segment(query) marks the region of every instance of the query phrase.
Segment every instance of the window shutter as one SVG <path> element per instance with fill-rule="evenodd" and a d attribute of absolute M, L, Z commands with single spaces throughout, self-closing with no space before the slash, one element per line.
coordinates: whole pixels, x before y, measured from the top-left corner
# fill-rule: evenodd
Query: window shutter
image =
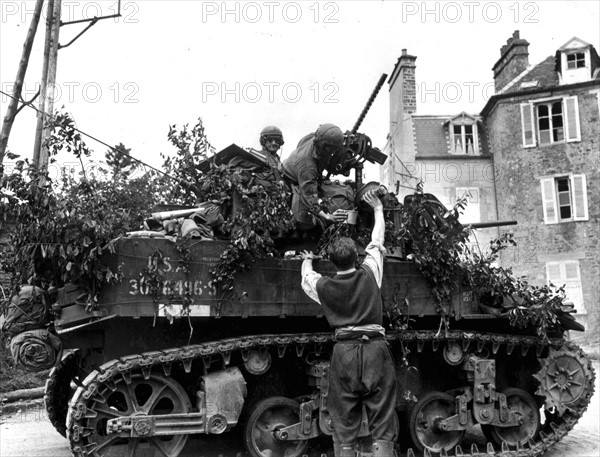
<path fill-rule="evenodd" d="M 587 190 L 585 175 L 581 174 L 582 175 L 572 175 L 571 180 L 573 212 L 573 220 L 589 220 L 588 213 Z"/>
<path fill-rule="evenodd" d="M 556 203 L 554 178 L 545 178 L 541 180 L 541 187 L 543 208 L 544 222 L 547 224 L 553 224 L 558 222 L 557 218 Z"/>
<path fill-rule="evenodd" d="M 556 287 L 565 287 L 565 292 L 567 301 L 572 301 L 578 314 L 585 314 L 586 312 L 584 305 L 579 265 L 579 261 L 565 261 L 561 262 L 546 262 L 546 275 L 548 285 L 552 284 Z"/>
<path fill-rule="evenodd" d="M 549 285 L 552 284 L 558 287 L 560 287 L 562 284 L 561 266 L 560 263 L 554 262 L 546 262 L 546 271 L 547 281 Z"/>
<path fill-rule="evenodd" d="M 579 117 L 578 100 L 576 96 L 571 97 L 566 97 L 563 99 L 564 111 L 566 117 L 565 121 L 566 131 L 566 138 L 567 142 L 581 141 Z"/>
<path fill-rule="evenodd" d="M 532 147 L 536 146 L 536 139 L 535 132 L 533 104 L 531 103 L 524 103 L 520 105 L 521 109 L 522 137 L 523 143 L 523 147 Z"/>
<path fill-rule="evenodd" d="M 582 314 L 586 314 L 587 312 L 584 305 L 582 285 L 580 274 L 579 261 L 567 261 L 564 263 L 565 273 L 564 278 L 566 298 L 574 304 L 577 313 Z"/>

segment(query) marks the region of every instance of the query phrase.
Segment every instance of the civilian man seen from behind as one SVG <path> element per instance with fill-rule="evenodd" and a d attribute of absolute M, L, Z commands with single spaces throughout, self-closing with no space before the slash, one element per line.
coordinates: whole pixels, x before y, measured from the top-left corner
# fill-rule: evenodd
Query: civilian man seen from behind
<path fill-rule="evenodd" d="M 380 290 L 383 273 L 383 263 L 385 250 L 383 246 L 385 225 L 381 200 L 376 195 L 376 189 L 366 193 L 363 198 L 374 210 L 375 220 L 370 243 L 365 250 L 366 258 L 360 267 L 356 268 L 358 254 L 355 242 L 344 236 L 333 241 L 328 250 L 329 258 L 336 268 L 336 276 L 324 277 L 313 270 L 312 260 L 316 257 L 310 252 L 304 251 L 302 269 L 302 287 L 308 296 L 322 305 L 324 314 L 335 333 L 336 342 L 331 360 L 327 406 L 332 418 L 334 430 L 333 435 L 335 457 L 354 457 L 357 449 L 357 439 L 361 424 L 363 404 L 367 414 L 369 431 L 373 440 L 373 457 L 392 457 L 398 433 L 398 420 L 395 409 L 396 401 L 396 380 L 394 363 L 385 340 L 385 331 L 382 325 L 383 309 Z"/>

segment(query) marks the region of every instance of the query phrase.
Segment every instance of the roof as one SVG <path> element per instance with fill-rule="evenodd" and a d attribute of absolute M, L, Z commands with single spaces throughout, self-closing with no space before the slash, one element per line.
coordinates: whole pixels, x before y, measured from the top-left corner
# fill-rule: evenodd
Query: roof
<path fill-rule="evenodd" d="M 557 50 L 562 51 L 567 50 L 580 49 L 585 48 L 591 46 L 591 44 L 584 41 L 575 36 L 574 36 L 562 46 Z"/>
<path fill-rule="evenodd" d="M 417 157 L 438 157 L 450 153 L 450 140 L 448 134 L 447 124 L 458 119 L 463 119 L 467 117 L 477 122 L 478 126 L 480 151 L 482 155 L 486 155 L 488 150 L 487 143 L 483 127 L 480 122 L 480 117 L 463 112 L 456 115 L 451 115 L 425 116 L 413 115 L 412 119 L 415 147 Z"/>
<path fill-rule="evenodd" d="M 549 56 L 534 66 L 530 66 L 488 100 L 481 112 L 481 116 L 485 117 L 499 100 L 512 97 L 517 94 L 524 96 L 534 95 L 549 90 L 570 90 L 597 86 L 600 76 L 600 58 L 594 46 L 576 37 L 573 37 L 557 50 L 555 56 Z M 561 73 L 561 53 L 583 49 L 589 48 L 591 65 L 590 70 L 590 80 L 586 81 L 564 84 L 560 84 L 559 74 Z"/>
<path fill-rule="evenodd" d="M 529 68 L 523 72 L 503 89 L 500 93 L 512 93 L 539 87 L 540 89 L 559 85 L 559 79 L 556 70 L 555 56 L 549 56 L 545 59 L 536 65 Z"/>
<path fill-rule="evenodd" d="M 438 156 L 442 154 L 448 153 L 448 140 L 444 128 L 444 124 L 451 116 L 427 116 L 421 117 L 417 116 L 413 116 L 414 137 L 416 145 L 416 153 L 420 156 Z"/>

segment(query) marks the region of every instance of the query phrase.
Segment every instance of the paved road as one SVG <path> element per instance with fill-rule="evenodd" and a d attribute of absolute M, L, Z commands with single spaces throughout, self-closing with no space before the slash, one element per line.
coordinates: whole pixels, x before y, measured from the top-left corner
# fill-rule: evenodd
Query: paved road
<path fill-rule="evenodd" d="M 36 407 L 6 416 L 0 416 L 0 457 L 67 457 L 71 456 L 67 442 L 54 429 L 46 417 L 44 410 Z M 593 363 L 597 374 L 595 393 L 588 410 L 572 432 L 543 457 L 600 457 L 600 367 L 597 361 Z M 242 457 L 240 442 L 227 435 L 190 439 L 181 457 Z M 319 443 L 309 457 L 317 457 L 327 450 L 325 443 Z"/>

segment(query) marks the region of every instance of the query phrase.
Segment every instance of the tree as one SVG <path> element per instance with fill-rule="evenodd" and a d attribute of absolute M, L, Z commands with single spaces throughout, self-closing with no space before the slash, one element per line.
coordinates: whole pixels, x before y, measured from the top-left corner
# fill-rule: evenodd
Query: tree
<path fill-rule="evenodd" d="M 126 147 L 123 143 L 120 143 L 113 148 L 106 151 L 105 156 L 107 164 L 111 169 L 113 179 L 120 177 L 126 178 L 130 176 L 132 172 L 139 168 L 139 164 L 131 156 L 131 149 Z"/>
<path fill-rule="evenodd" d="M 32 47 L 38 26 L 43 4 L 43 0 L 37 0 L 30 26 L 23 47 L 23 51 L 20 63 L 18 69 L 12 96 L 9 102 L 8 106 L 0 133 L 0 165 L 1 166 L 5 155 L 9 136 L 16 116 L 20 110 L 24 105 L 20 108 L 16 108 L 21 97 L 23 84 L 30 57 Z M 2 168 L 0 167 L 0 177 L 2 174 Z"/>

